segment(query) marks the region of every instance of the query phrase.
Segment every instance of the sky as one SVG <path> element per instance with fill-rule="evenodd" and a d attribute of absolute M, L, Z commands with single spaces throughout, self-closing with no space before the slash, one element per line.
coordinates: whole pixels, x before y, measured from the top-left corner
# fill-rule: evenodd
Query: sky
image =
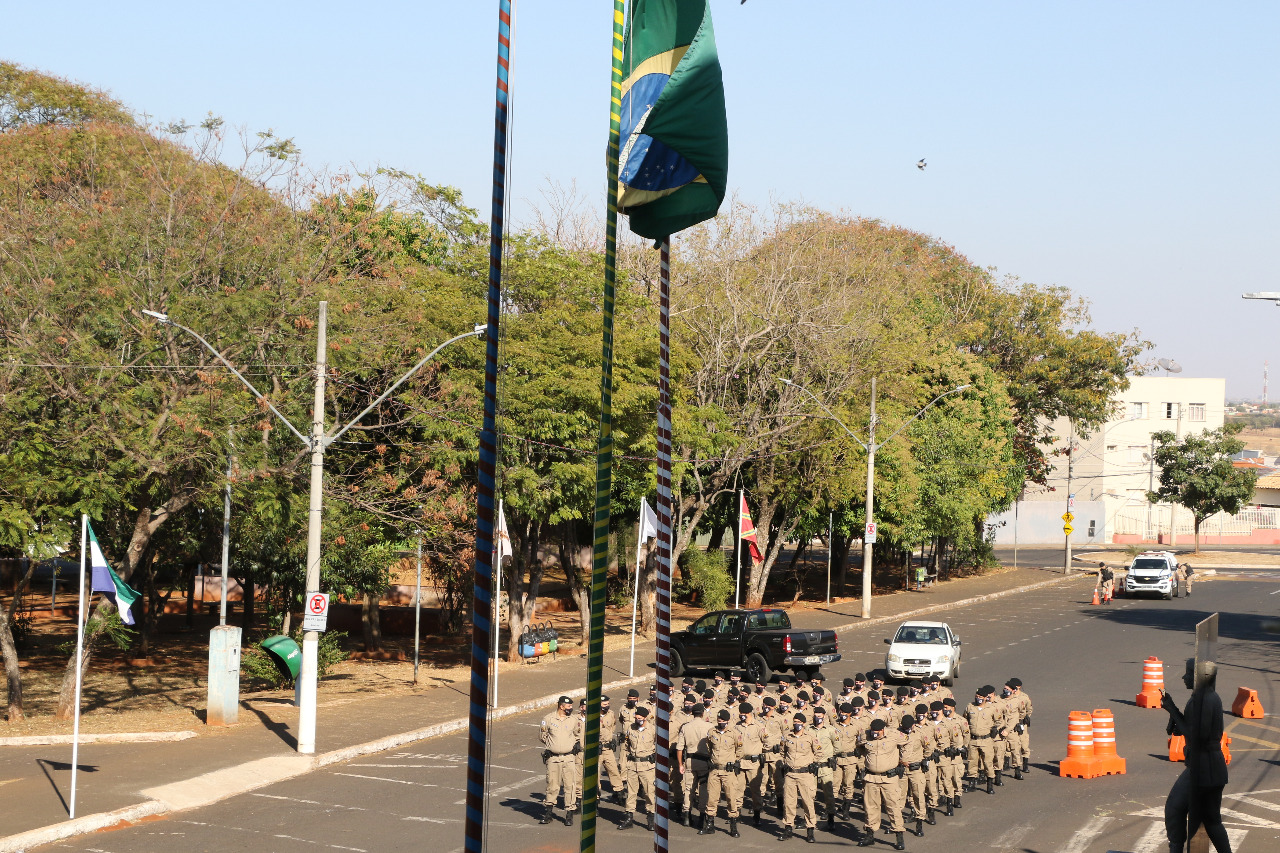
<path fill-rule="evenodd" d="M 1037 284 L 1065 286 L 1089 301 L 1095 329 L 1139 333 L 1155 345 L 1149 357 L 1176 359 L 1186 376 L 1225 377 L 1228 398 L 1260 398 L 1264 360 L 1276 361 L 1272 401 L 1280 397 L 1280 306 L 1240 299 L 1243 292 L 1280 291 L 1276 257 L 1280 242 L 1280 83 L 1275 48 L 1280 2 L 863 2 L 848 0 L 712 0 L 716 37 L 725 76 L 730 134 L 730 190 L 747 202 L 796 201 L 901 225 L 933 235 L 980 264 Z M 41 2 L 8 3 L 0 33 L 0 58 L 106 89 L 134 110 L 164 121 L 219 115 L 231 125 L 292 138 L 310 164 L 342 168 L 395 167 L 456 188 L 487 218 L 491 183 L 497 10 L 496 0 L 338 3 Z M 512 219 L 525 222 L 550 185 L 572 186 L 603 209 L 612 33 L 612 0 L 517 0 L 513 63 Z"/>

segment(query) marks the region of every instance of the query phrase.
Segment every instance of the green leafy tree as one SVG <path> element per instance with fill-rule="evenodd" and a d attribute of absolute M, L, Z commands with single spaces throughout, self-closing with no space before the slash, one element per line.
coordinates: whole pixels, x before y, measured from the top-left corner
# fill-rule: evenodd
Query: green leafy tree
<path fill-rule="evenodd" d="M 1158 489 L 1147 494 L 1150 502 L 1170 501 L 1182 505 L 1193 513 L 1197 554 L 1200 547 L 1200 528 L 1204 519 L 1218 512 L 1234 514 L 1252 497 L 1258 472 L 1235 468 L 1231 457 L 1244 449 L 1245 445 L 1236 435 L 1243 429 L 1240 425 L 1226 425 L 1221 428 L 1179 438 L 1169 430 L 1153 433 L 1155 463 L 1160 469 Z"/>

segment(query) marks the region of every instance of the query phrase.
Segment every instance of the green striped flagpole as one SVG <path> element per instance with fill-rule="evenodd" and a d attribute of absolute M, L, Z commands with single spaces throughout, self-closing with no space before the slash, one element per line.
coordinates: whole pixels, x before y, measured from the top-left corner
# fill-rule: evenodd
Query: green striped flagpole
<path fill-rule="evenodd" d="M 580 846 L 581 853 L 594 853 L 599 789 L 600 714 L 603 674 L 603 647 L 611 508 L 611 474 L 613 454 L 611 399 L 612 392 L 614 312 L 616 271 L 617 209 L 622 72 L 624 37 L 624 0 L 614 0 L 610 126 L 607 160 L 607 205 L 601 377 L 601 404 L 597 456 L 590 628 L 588 644 L 587 719 Z"/>

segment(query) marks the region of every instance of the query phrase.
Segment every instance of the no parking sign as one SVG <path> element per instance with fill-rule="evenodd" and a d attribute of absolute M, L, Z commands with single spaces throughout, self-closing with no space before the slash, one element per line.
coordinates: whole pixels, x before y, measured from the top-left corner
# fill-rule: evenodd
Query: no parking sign
<path fill-rule="evenodd" d="M 315 631 L 324 632 L 327 627 L 327 616 L 329 608 L 329 594 L 321 593 L 308 593 L 305 597 L 304 615 L 302 627 L 304 631 Z"/>

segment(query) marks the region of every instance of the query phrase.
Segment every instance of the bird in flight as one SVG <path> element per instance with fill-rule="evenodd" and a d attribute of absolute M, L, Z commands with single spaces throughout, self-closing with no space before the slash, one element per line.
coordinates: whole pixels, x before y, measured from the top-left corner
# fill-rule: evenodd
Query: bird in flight
<path fill-rule="evenodd" d="M 922 171 L 926 168 L 927 164 L 925 158 L 921 158 L 916 164 L 917 168 Z"/>

